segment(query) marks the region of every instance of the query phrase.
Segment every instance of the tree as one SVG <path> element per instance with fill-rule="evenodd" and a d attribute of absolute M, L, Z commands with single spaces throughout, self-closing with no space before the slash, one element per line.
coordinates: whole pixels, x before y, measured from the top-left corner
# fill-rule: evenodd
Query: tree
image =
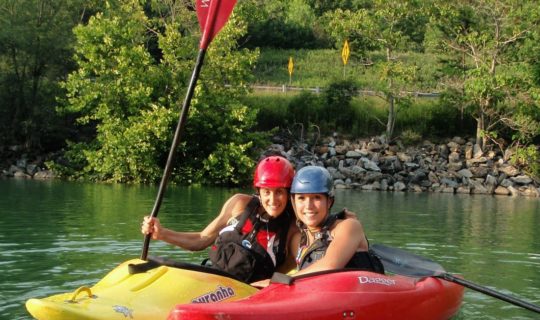
<path fill-rule="evenodd" d="M 493 0 L 463 1 L 459 0 L 450 2 L 444 1 L 436 1 L 435 23 L 439 31 L 441 48 L 446 54 L 463 56 L 464 71 L 462 85 L 464 103 L 477 122 L 476 143 L 482 147 L 489 139 L 496 140 L 501 130 L 510 129 L 517 133 L 533 130 L 537 124 L 519 110 L 524 98 L 523 92 L 528 91 L 523 71 L 525 64 L 515 58 L 519 49 L 538 27 L 539 18 L 537 3 L 509 0 Z"/>
<path fill-rule="evenodd" d="M 395 1 L 377 0 L 370 3 L 369 9 L 361 9 L 356 11 L 338 10 L 327 16 L 331 18 L 331 34 L 342 42 L 346 38 L 353 39 L 351 46 L 357 43 L 360 50 L 370 50 L 377 49 L 384 52 L 384 58 L 373 62 L 372 66 L 377 72 L 381 81 L 374 86 L 382 93 L 381 98 L 387 102 L 388 108 L 388 116 L 386 120 L 386 136 L 389 141 L 393 138 L 397 111 L 399 106 L 408 104 L 408 99 L 400 93 L 413 81 L 416 69 L 414 65 L 409 65 L 400 58 L 400 54 L 416 46 L 410 35 L 412 21 L 416 21 L 417 30 L 424 30 L 423 20 L 417 18 L 424 13 L 418 1 Z"/>
<path fill-rule="evenodd" d="M 39 151 L 46 149 L 59 148 L 63 143 L 61 137 L 66 134 L 64 119 L 58 118 L 54 111 L 55 95 L 60 93 L 58 81 L 74 67 L 71 61 L 73 36 L 71 31 L 74 26 L 86 17 L 88 12 L 93 10 L 96 6 L 91 2 L 79 0 L 70 1 L 22 0 L 18 1 L 0 1 L 0 145 L 13 144 L 23 145 L 26 150 Z"/>
<path fill-rule="evenodd" d="M 91 18 L 88 24 L 75 29 L 77 41 L 76 61 L 79 69 L 70 75 L 64 86 L 69 93 L 62 107 L 63 112 L 77 113 L 79 123 L 95 126 L 96 136 L 92 143 L 82 143 L 84 175 L 97 180 L 120 182 L 153 182 L 159 179 L 183 96 L 194 62 L 199 36 L 193 12 L 176 2 L 161 2 L 144 9 L 152 14 L 150 19 L 137 0 L 131 0 L 107 6 L 106 10 Z M 211 45 L 192 101 L 192 105 L 177 159 L 183 166 L 172 174 L 175 180 L 190 183 L 203 182 L 225 184 L 236 184 L 246 178 L 254 165 L 251 156 L 263 135 L 249 132 L 255 117 L 254 111 L 239 103 L 237 98 L 248 91 L 249 71 L 257 56 L 256 51 L 235 51 L 236 41 L 246 29 L 241 20 L 233 15 L 228 24 Z M 81 144 L 72 144 L 73 149 L 81 149 Z"/>

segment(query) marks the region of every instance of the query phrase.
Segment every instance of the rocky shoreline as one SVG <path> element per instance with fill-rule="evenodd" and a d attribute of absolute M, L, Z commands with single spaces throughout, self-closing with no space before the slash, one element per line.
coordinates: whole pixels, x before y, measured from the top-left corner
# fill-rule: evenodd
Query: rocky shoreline
<path fill-rule="evenodd" d="M 471 140 L 455 137 L 446 143 L 436 144 L 426 141 L 414 147 L 406 148 L 398 144 L 388 145 L 382 136 L 365 140 L 344 140 L 333 137 L 316 147 L 312 148 L 305 144 L 295 146 L 287 150 L 283 145 L 275 144 L 270 147 L 269 153 L 282 153 L 296 163 L 297 169 L 306 165 L 317 165 L 326 167 L 333 176 L 335 188 L 398 192 L 436 192 L 460 194 L 475 194 L 515 196 L 540 197 L 540 183 L 507 161 L 511 155 L 509 150 L 504 155 L 491 149 L 485 152 Z"/>
<path fill-rule="evenodd" d="M 519 168 L 509 163 L 510 151 L 506 151 L 504 155 L 491 149 L 485 152 L 471 140 L 455 137 L 445 143 L 436 144 L 426 141 L 417 146 L 405 148 L 399 144 L 387 144 L 382 137 L 350 140 L 331 137 L 314 147 L 298 143 L 287 149 L 283 144 L 273 144 L 266 153 L 280 153 L 286 156 L 296 164 L 297 169 L 306 165 L 317 165 L 326 167 L 333 176 L 336 188 L 397 192 L 437 192 L 461 194 L 478 194 L 512 196 L 540 197 L 540 183 L 525 173 Z M 54 173 L 44 167 L 44 161 L 39 158 L 30 162 L 24 155 L 1 171 L 0 178 L 35 179 L 43 180 L 55 178 Z"/>

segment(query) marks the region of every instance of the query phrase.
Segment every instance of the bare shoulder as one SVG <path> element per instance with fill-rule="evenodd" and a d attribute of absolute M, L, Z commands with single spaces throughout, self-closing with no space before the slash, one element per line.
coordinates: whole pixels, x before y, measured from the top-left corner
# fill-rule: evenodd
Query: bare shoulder
<path fill-rule="evenodd" d="M 334 233 L 339 233 L 343 232 L 350 233 L 363 232 L 363 227 L 360 220 L 354 219 L 345 219 L 343 220 L 339 220 L 337 221 L 335 227 L 333 228 Z"/>
<path fill-rule="evenodd" d="M 236 217 L 242 213 L 253 197 L 252 195 L 237 193 L 230 197 L 228 201 L 226 202 L 225 206 L 229 216 L 234 217 Z"/>

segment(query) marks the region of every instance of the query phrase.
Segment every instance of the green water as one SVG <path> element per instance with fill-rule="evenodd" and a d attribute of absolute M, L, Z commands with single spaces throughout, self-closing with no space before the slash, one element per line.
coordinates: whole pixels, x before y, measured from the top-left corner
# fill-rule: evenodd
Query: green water
<path fill-rule="evenodd" d="M 53 181 L 0 180 L 0 319 L 31 319 L 24 309 L 24 300 L 33 297 L 42 297 L 61 292 L 70 292 L 82 285 L 92 285 L 122 261 L 140 256 L 142 241 L 139 226 L 142 216 L 151 210 L 157 191 L 156 187 L 73 183 Z M 350 191 L 337 191 L 335 209 L 345 206 L 358 214 L 372 243 L 381 243 L 406 249 L 439 262 L 450 272 L 459 274 L 469 280 L 540 305 L 540 199 L 481 196 L 465 196 L 442 194 L 403 194 Z M 183 230 L 198 230 L 205 226 L 218 212 L 223 202 L 239 189 L 173 187 L 169 187 L 159 215 L 164 225 Z M 540 315 L 467 289 L 465 299 L 457 319 L 539 319 Z M 205 256 L 204 252 L 195 254 L 182 251 L 161 243 L 151 242 L 150 255 L 168 256 L 180 260 L 199 261 Z"/>

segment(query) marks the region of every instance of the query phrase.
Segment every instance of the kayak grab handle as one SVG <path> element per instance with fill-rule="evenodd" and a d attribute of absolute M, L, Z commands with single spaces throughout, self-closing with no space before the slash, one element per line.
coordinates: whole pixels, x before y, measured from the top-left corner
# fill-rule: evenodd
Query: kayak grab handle
<path fill-rule="evenodd" d="M 97 298 L 97 296 L 93 295 L 90 288 L 89 288 L 85 286 L 82 286 L 77 289 L 74 292 L 71 298 L 72 299 L 66 300 L 66 302 L 71 303 L 77 303 L 76 299 L 78 295 L 82 292 L 86 292 L 90 298 Z"/>

